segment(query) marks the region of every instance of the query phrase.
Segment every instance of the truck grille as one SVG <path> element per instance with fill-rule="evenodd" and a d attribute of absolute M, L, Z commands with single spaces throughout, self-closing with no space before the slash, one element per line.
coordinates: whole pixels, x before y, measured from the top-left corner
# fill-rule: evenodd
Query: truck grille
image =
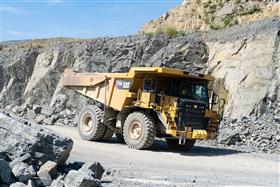
<path fill-rule="evenodd" d="M 179 125 L 179 129 L 183 129 L 186 127 L 190 127 L 193 129 L 202 129 L 206 130 L 207 129 L 208 119 L 206 118 L 204 118 L 204 114 L 206 107 L 207 107 L 205 103 L 195 101 L 187 100 L 183 99 L 185 100 L 180 100 L 178 104 L 179 107 L 178 110 L 179 115 L 178 116 L 179 118 L 177 124 Z"/>
<path fill-rule="evenodd" d="M 188 127 L 192 127 L 194 129 L 205 129 L 204 115 L 204 114 L 191 111 L 192 112 L 187 111 L 186 110 L 185 115 L 184 125 Z"/>

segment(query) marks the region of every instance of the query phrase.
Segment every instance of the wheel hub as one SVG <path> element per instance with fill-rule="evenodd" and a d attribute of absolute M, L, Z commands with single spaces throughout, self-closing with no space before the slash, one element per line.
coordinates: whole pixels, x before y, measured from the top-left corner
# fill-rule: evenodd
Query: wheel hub
<path fill-rule="evenodd" d="M 134 121 L 131 126 L 129 133 L 131 138 L 134 139 L 139 139 L 141 136 L 142 130 L 141 125 L 138 121 Z"/>
<path fill-rule="evenodd" d="M 83 125 L 83 130 L 87 132 L 91 130 L 93 125 L 92 117 L 90 115 L 86 115 L 84 119 L 83 123 L 82 127 Z"/>

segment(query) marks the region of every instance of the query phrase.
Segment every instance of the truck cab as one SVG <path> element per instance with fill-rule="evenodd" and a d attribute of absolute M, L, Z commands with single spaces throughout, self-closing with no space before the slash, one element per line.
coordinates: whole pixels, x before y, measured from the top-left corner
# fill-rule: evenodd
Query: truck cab
<path fill-rule="evenodd" d="M 157 128 L 158 130 L 158 137 L 163 137 L 170 142 L 174 142 L 175 147 L 185 147 L 186 142 L 194 142 L 198 139 L 216 139 L 216 134 L 220 119 L 220 115 L 212 110 L 214 102 L 213 101 L 214 94 L 211 88 L 212 80 L 186 76 L 182 77 L 172 76 L 171 75 L 163 76 L 160 74 L 151 76 L 143 77 L 143 88 L 138 90 L 137 99 L 134 105 L 142 108 L 151 109 L 156 113 L 159 120 Z"/>

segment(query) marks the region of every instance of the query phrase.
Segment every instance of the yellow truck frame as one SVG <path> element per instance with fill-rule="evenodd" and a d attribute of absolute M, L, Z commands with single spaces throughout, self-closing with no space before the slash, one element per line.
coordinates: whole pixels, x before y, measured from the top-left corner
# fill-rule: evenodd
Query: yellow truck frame
<path fill-rule="evenodd" d="M 215 139 L 220 119 L 220 115 L 216 112 L 212 110 L 214 94 L 211 88 L 214 79 L 211 75 L 197 74 L 177 69 L 161 67 L 132 67 L 128 73 L 78 73 L 66 68 L 61 80 L 62 85 L 78 92 L 94 100 L 96 104 L 92 106 L 86 106 L 80 112 L 78 124 L 79 133 L 82 138 L 88 140 L 101 141 L 110 140 L 114 132 L 120 140 L 123 140 L 129 147 L 137 149 L 146 149 L 151 147 L 155 137 L 161 137 L 165 138 L 168 145 L 174 149 L 190 149 L 194 144 L 196 139 Z M 173 86 L 171 81 L 188 81 L 191 84 L 205 84 L 207 89 L 207 103 L 202 105 L 200 101 L 184 99 L 177 96 L 167 94 L 165 90 L 169 89 Z M 192 126 L 191 121 L 188 115 L 178 111 L 183 110 L 196 112 L 196 121 L 203 121 L 204 124 L 199 126 L 198 122 Z M 186 121 L 181 119 L 187 118 Z M 184 83 L 188 86 L 188 82 Z"/>

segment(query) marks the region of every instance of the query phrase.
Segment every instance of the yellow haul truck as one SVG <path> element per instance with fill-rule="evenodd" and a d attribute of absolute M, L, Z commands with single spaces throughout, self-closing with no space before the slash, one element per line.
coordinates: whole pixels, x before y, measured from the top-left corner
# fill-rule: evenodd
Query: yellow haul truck
<path fill-rule="evenodd" d="M 213 77 L 208 75 L 196 74 L 181 70 L 169 68 L 157 67 L 134 67 L 127 73 L 77 73 L 67 68 L 62 77 L 62 85 L 74 90 L 94 100 L 96 105 L 86 106 L 81 110 L 79 117 L 78 126 L 79 133 L 82 139 L 97 141 L 105 141 L 111 139 L 114 133 L 119 139 L 123 139 L 130 148 L 139 149 L 146 149 L 150 148 L 156 137 L 165 138 L 168 145 L 173 149 L 184 150 L 192 148 L 196 140 L 211 139 L 215 139 L 220 119 L 220 115 L 212 110 L 215 97 L 210 85 L 213 81 Z"/>

